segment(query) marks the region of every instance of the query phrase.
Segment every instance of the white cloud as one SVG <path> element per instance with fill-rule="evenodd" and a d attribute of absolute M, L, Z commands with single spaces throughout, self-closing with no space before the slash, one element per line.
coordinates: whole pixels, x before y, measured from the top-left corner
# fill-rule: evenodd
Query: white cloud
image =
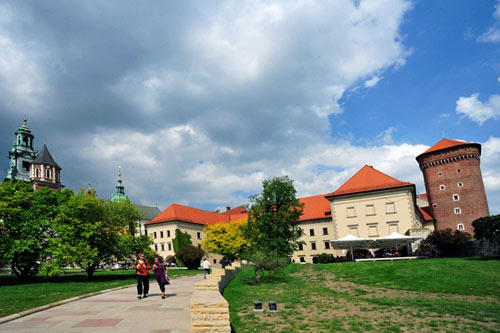
<path fill-rule="evenodd" d="M 500 42 L 500 0 L 499 0 L 495 6 L 495 10 L 493 14 L 493 15 L 496 21 L 494 25 L 491 27 L 484 33 L 477 38 L 478 43 L 479 42 L 489 42 L 493 43 Z"/>
<path fill-rule="evenodd" d="M 377 135 L 376 140 L 377 143 L 386 144 L 391 144 L 394 142 L 392 136 L 393 133 L 397 132 L 397 129 L 394 127 L 390 127 L 388 128 Z"/>
<path fill-rule="evenodd" d="M 494 119 L 495 120 L 500 118 L 500 95 L 491 95 L 487 101 L 483 103 L 478 99 L 479 95 L 477 92 L 468 97 L 461 97 L 457 100 L 456 105 L 456 113 L 461 114 L 468 117 L 475 122 L 481 125 L 486 121 L 490 119 Z"/>
<path fill-rule="evenodd" d="M 368 88 L 370 88 L 375 86 L 379 83 L 378 82 L 383 78 L 378 76 L 373 76 L 372 78 L 364 82 L 364 86 Z"/>

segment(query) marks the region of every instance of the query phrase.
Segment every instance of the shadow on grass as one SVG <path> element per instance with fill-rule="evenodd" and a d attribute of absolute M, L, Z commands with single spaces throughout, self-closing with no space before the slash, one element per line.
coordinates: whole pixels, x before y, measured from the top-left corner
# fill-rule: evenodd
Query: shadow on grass
<path fill-rule="evenodd" d="M 495 261 L 500 260 L 500 256 L 491 257 L 487 257 L 477 256 L 478 257 L 473 257 L 463 258 L 466 260 L 486 261 Z"/>
<path fill-rule="evenodd" d="M 135 272 L 131 270 L 119 270 L 115 271 L 98 271 L 94 273 L 93 278 L 89 280 L 88 275 L 84 272 L 65 272 L 62 276 L 54 277 L 49 277 L 37 275 L 27 280 L 20 280 L 14 275 L 0 275 L 0 286 L 5 286 L 45 283 L 49 282 L 54 283 L 81 282 L 103 282 L 112 281 L 131 280 L 135 280 Z"/>

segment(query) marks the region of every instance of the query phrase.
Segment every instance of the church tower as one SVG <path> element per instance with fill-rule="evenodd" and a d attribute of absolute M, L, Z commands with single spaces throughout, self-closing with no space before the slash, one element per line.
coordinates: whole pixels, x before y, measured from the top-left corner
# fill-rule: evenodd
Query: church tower
<path fill-rule="evenodd" d="M 30 179 L 33 183 L 34 189 L 36 190 L 42 187 L 48 187 L 52 189 L 61 189 L 65 186 L 61 182 L 61 169 L 55 161 L 51 155 L 47 147 L 44 142 L 42 150 L 32 162 L 30 169 Z"/>
<path fill-rule="evenodd" d="M 124 187 L 122 183 L 123 182 L 121 176 L 121 168 L 119 167 L 118 179 L 118 183 L 117 183 L 115 192 L 112 196 L 111 201 L 114 202 L 120 202 L 124 201 L 129 200 L 125 193 Z"/>
<path fill-rule="evenodd" d="M 8 154 L 10 162 L 10 166 L 5 179 L 10 180 L 23 181 L 30 182 L 30 166 L 37 154 L 37 150 L 33 148 L 34 135 L 28 127 L 26 117 L 24 119 L 24 124 L 15 132 L 16 138 L 11 149 Z"/>
<path fill-rule="evenodd" d="M 448 229 L 464 231 L 473 234 L 472 222 L 480 217 L 489 216 L 489 210 L 480 167 L 481 144 L 447 139 L 444 138 L 423 153 L 416 157 L 423 174 L 430 209 L 436 221 L 436 230 Z"/>

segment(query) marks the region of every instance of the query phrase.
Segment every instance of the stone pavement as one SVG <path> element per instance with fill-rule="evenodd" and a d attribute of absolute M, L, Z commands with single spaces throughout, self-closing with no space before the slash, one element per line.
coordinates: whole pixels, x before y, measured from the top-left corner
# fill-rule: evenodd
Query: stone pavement
<path fill-rule="evenodd" d="M 191 320 L 189 304 L 196 283 L 203 280 L 203 276 L 182 277 L 171 280 L 171 284 L 166 286 L 167 299 L 162 299 L 159 288 L 156 282 L 150 281 L 150 293 L 147 299 L 137 300 L 136 286 L 90 297 L 44 310 L 0 325 L 0 332 L 135 332 L 191 332 Z"/>

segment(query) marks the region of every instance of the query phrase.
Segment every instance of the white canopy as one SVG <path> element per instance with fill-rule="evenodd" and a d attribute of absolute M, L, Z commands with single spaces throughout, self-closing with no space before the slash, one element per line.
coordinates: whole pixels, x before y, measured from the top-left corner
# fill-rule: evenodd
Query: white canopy
<path fill-rule="evenodd" d="M 364 239 L 350 234 L 346 236 L 337 240 L 331 241 L 332 245 L 334 249 L 351 249 L 370 248 L 370 244 L 374 241 L 366 239 Z"/>
<path fill-rule="evenodd" d="M 412 237 L 400 234 L 396 232 L 394 232 L 389 235 L 383 238 L 375 240 L 371 246 L 373 247 L 371 248 L 391 248 L 395 247 L 396 248 L 407 245 L 421 239 L 420 237 Z"/>

